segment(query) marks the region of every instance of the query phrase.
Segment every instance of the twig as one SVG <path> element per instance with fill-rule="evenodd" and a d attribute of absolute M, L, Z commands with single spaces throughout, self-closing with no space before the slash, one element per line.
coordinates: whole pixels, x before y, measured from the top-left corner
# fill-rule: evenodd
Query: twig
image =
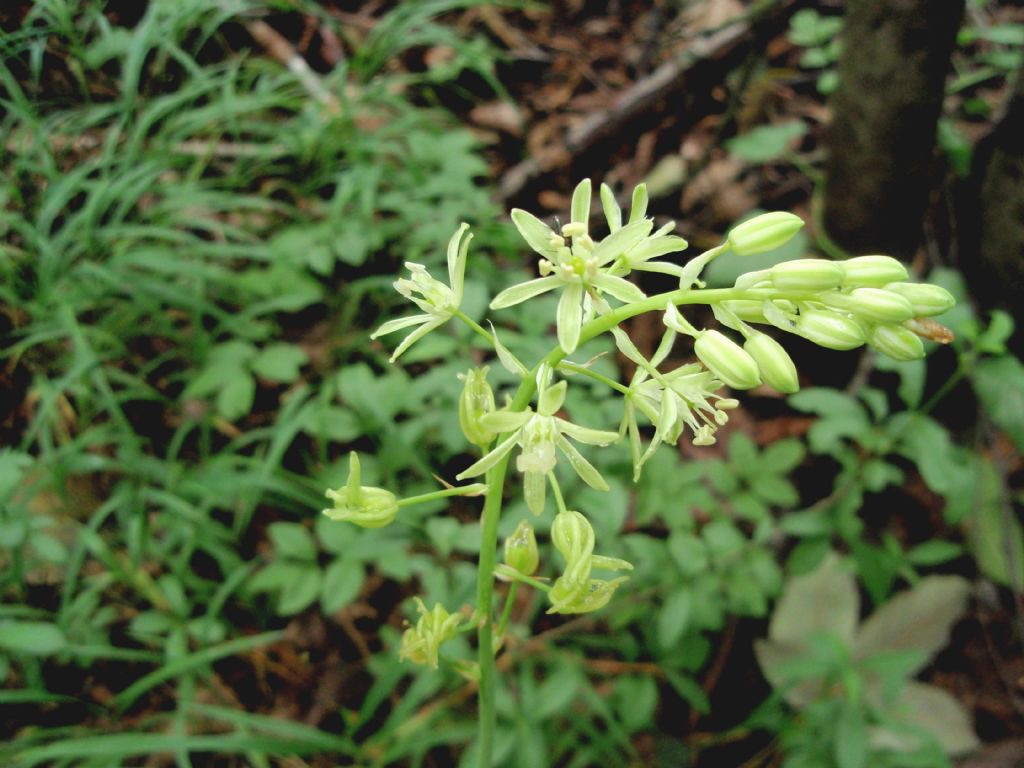
<path fill-rule="evenodd" d="M 246 23 L 246 28 L 252 37 L 264 47 L 271 56 L 289 69 L 313 98 L 331 112 L 335 113 L 340 112 L 340 105 L 337 98 L 324 87 L 316 73 L 311 69 L 306 61 L 295 49 L 290 42 L 268 24 L 260 19 Z"/>

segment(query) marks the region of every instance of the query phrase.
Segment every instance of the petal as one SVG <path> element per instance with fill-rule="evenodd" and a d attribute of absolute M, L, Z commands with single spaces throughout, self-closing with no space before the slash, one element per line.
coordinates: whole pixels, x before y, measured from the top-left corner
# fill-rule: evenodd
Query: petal
<path fill-rule="evenodd" d="M 608 484 L 593 465 L 589 463 L 569 441 L 564 436 L 558 435 L 557 444 L 569 460 L 570 464 L 577 473 L 588 485 L 597 490 L 605 491 L 609 490 Z"/>
<path fill-rule="evenodd" d="M 591 182 L 589 178 L 583 180 L 578 184 L 573 193 L 571 205 L 571 221 L 588 225 L 592 193 Z"/>
<path fill-rule="evenodd" d="M 421 314 L 408 317 L 390 320 L 384 323 L 375 331 L 371 334 L 370 338 L 373 339 L 413 326 L 429 322 L 434 318 L 429 314 Z"/>
<path fill-rule="evenodd" d="M 523 482 L 524 484 L 524 495 L 528 508 L 533 515 L 538 515 L 542 513 L 545 505 L 547 480 L 546 475 L 540 472 L 529 471 L 524 474 Z"/>
<path fill-rule="evenodd" d="M 632 267 L 633 270 L 665 274 L 673 276 L 681 279 L 685 269 L 680 265 L 672 263 L 654 262 L 649 263 L 645 262 L 636 265 Z"/>
<path fill-rule="evenodd" d="M 538 278 L 512 286 L 500 292 L 491 302 L 490 309 L 495 310 L 510 307 L 554 289 L 563 283 L 559 277 L 551 275 L 546 277 Z"/>
<path fill-rule="evenodd" d="M 630 303 L 644 300 L 646 296 L 640 288 L 623 278 L 605 274 L 600 274 L 591 281 L 593 285 L 607 292 L 620 301 L 626 303 Z"/>
<path fill-rule="evenodd" d="M 640 184 L 634 190 L 632 197 L 629 224 L 642 219 L 646 214 L 648 199 L 647 189 L 645 184 Z"/>
<path fill-rule="evenodd" d="M 407 350 L 417 341 L 439 327 L 447 321 L 448 317 L 437 318 L 415 330 L 404 339 L 394 351 L 389 360 L 393 363 Z"/>
<path fill-rule="evenodd" d="M 538 399 L 537 412 L 544 416 L 552 416 L 563 406 L 566 395 L 568 382 L 563 379 L 553 386 L 544 388 Z"/>
<path fill-rule="evenodd" d="M 553 258 L 556 253 L 557 249 L 552 247 L 551 243 L 552 237 L 556 235 L 544 222 L 531 214 L 521 209 L 512 209 L 511 216 L 513 222 L 521 235 L 532 249 L 539 254 L 548 258 Z"/>
<path fill-rule="evenodd" d="M 497 332 L 493 324 L 489 322 L 491 330 L 494 347 L 500 363 L 505 370 L 511 373 L 524 377 L 528 374 L 528 370 L 523 363 L 517 359 L 500 340 Z"/>
<path fill-rule="evenodd" d="M 578 441 L 586 444 L 604 446 L 617 442 L 619 435 L 618 431 L 599 430 L 574 424 L 564 419 L 556 417 L 556 421 L 559 432 L 566 434 Z"/>
<path fill-rule="evenodd" d="M 632 341 L 622 328 L 618 326 L 612 329 L 613 337 L 617 348 L 625 357 L 638 366 L 645 367 L 649 365 L 646 359 Z"/>
<path fill-rule="evenodd" d="M 625 226 L 602 240 L 594 250 L 593 255 L 599 265 L 604 265 L 627 253 L 641 242 L 650 233 L 654 223 L 647 219 L 641 219 Z"/>
<path fill-rule="evenodd" d="M 524 425 L 534 414 L 530 410 L 520 411 L 499 410 L 483 415 L 480 419 L 481 426 L 498 433 L 507 433 L 518 429 Z"/>
<path fill-rule="evenodd" d="M 484 473 L 498 463 L 511 451 L 519 437 L 519 432 L 517 431 L 486 454 L 482 458 L 462 472 L 457 475 L 455 479 L 462 480 L 477 476 Z"/>
<path fill-rule="evenodd" d="M 597 555 L 591 556 L 591 564 L 592 568 L 608 570 L 634 570 L 634 565 L 623 559 Z"/>
<path fill-rule="evenodd" d="M 640 243 L 628 253 L 628 261 L 634 268 L 637 264 L 671 253 L 684 251 L 688 246 L 687 240 L 673 235 L 664 235 L 660 237 L 654 237 Z"/>
<path fill-rule="evenodd" d="M 449 241 L 447 252 L 447 259 L 449 278 L 449 285 L 455 294 L 457 302 L 461 300 L 462 287 L 464 282 L 464 275 L 469 245 L 474 236 L 470 234 L 463 241 L 463 235 L 469 228 L 469 224 L 463 223 Z"/>
<path fill-rule="evenodd" d="M 582 321 L 582 301 L 584 289 L 582 283 L 570 283 L 562 295 L 557 308 L 557 333 L 560 346 L 566 354 L 571 354 L 578 346 Z"/>
<path fill-rule="evenodd" d="M 610 187 L 606 184 L 602 183 L 600 190 L 600 194 L 602 205 L 609 227 L 610 232 L 614 233 L 622 227 L 622 213 L 620 208 Z"/>

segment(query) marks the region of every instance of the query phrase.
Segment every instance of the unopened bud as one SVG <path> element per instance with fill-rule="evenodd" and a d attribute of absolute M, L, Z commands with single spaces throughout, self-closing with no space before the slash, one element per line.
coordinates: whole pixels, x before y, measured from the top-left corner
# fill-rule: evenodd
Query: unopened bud
<path fill-rule="evenodd" d="M 865 332 L 860 323 L 845 315 L 827 310 L 809 310 L 801 312 L 796 321 L 795 332 L 820 346 L 837 350 L 849 350 L 860 346 L 866 342 Z"/>
<path fill-rule="evenodd" d="M 737 317 L 745 322 L 752 323 L 765 323 L 766 321 L 763 311 L 763 302 L 755 300 L 733 300 L 723 302 L 722 305 Z"/>
<path fill-rule="evenodd" d="M 898 294 L 909 301 L 913 309 L 914 316 L 921 317 L 927 317 L 941 314 L 955 305 L 955 299 L 949 291 L 937 285 L 902 282 L 895 282 L 885 285 L 885 290 Z"/>
<path fill-rule="evenodd" d="M 850 287 L 859 286 L 883 286 L 891 282 L 906 280 L 908 275 L 906 267 L 899 261 L 889 256 L 879 255 L 870 255 L 851 258 L 845 261 L 839 262 L 844 272 L 844 286 Z"/>
<path fill-rule="evenodd" d="M 855 315 L 859 318 L 871 323 L 893 324 L 904 322 L 915 315 L 911 302 L 899 294 L 881 288 L 863 287 L 855 289 L 848 294 L 838 294 L 833 297 L 829 297 L 827 303 L 832 306 Z"/>
<path fill-rule="evenodd" d="M 526 576 L 530 576 L 537 570 L 539 563 L 539 553 L 533 527 L 525 520 L 520 522 L 513 534 L 506 539 L 504 547 L 505 551 L 505 563 L 519 573 Z"/>
<path fill-rule="evenodd" d="M 822 259 L 799 259 L 778 264 L 771 268 L 771 283 L 777 290 L 799 292 L 818 292 L 831 290 L 839 286 L 843 279 L 843 270 L 838 264 Z"/>
<path fill-rule="evenodd" d="M 799 383 L 798 374 L 794 363 L 786 351 L 778 341 L 763 333 L 755 332 L 744 344 L 744 348 L 756 362 L 765 383 L 780 392 L 787 393 L 796 393 L 799 389 Z"/>
<path fill-rule="evenodd" d="M 920 359 L 925 356 L 924 346 L 921 338 L 907 328 L 900 325 L 879 325 L 873 329 L 868 339 L 869 346 L 887 356 L 900 361 L 907 361 Z"/>
<path fill-rule="evenodd" d="M 694 350 L 697 356 L 715 376 L 734 389 L 752 389 L 760 384 L 761 378 L 757 363 L 744 349 L 719 331 L 709 330 L 700 333 L 694 345 Z"/>
<path fill-rule="evenodd" d="M 804 225 L 803 220 L 792 214 L 784 212 L 772 212 L 759 215 L 734 227 L 727 235 L 728 243 L 733 252 L 741 256 L 753 255 L 768 252 L 786 244 Z"/>
<path fill-rule="evenodd" d="M 420 617 L 415 626 L 407 629 L 403 634 L 399 657 L 401 661 L 407 659 L 417 664 L 429 666 L 436 669 L 439 663 L 439 652 L 442 644 L 455 637 L 463 617 L 459 614 L 450 614 L 442 605 L 437 604 L 428 612 L 420 599 L 415 597 Z"/>
<path fill-rule="evenodd" d="M 486 367 L 471 369 L 465 374 L 459 374 L 464 383 L 458 405 L 459 423 L 464 435 L 472 444 L 482 447 L 489 445 L 496 436 L 494 431 L 486 428 L 481 421 L 482 417 L 495 411 L 495 398 L 486 377 L 490 368 Z"/>

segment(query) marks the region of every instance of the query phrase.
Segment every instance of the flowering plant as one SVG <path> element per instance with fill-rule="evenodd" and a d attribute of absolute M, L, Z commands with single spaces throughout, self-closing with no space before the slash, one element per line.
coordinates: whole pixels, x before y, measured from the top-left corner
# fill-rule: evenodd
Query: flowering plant
<path fill-rule="evenodd" d="M 659 444 L 676 444 L 686 434 L 695 446 L 709 446 L 740 402 L 729 393 L 765 385 L 787 394 L 799 390 L 799 372 L 780 342 L 755 326 L 770 327 L 836 350 L 867 346 L 901 361 L 924 356 L 922 337 L 945 340 L 928 318 L 952 307 L 953 297 L 941 287 L 909 282 L 906 267 L 888 256 L 864 256 L 841 262 L 804 258 L 740 276 L 731 288 L 707 289 L 699 276 L 708 263 L 727 254 L 741 257 L 770 251 L 787 242 L 804 224 L 798 216 L 779 212 L 760 215 L 732 229 L 723 243 L 683 263 L 670 258 L 688 248 L 671 221 L 657 230 L 646 215 L 647 195 L 644 185 L 635 188 L 627 222 L 609 186 L 600 187 L 600 200 L 610 233 L 598 241 L 590 233 L 592 186 L 586 179 L 573 192 L 569 222 L 556 230 L 524 210 L 512 210 L 511 219 L 530 248 L 539 255 L 538 277 L 501 291 L 489 305 L 496 311 L 553 291 L 560 291 L 555 321 L 557 344 L 529 369 L 498 338 L 460 311 L 470 235 L 463 223 L 447 245 L 448 285 L 434 279 L 421 264 L 407 264 L 413 277 L 396 281 L 395 288 L 419 307 L 423 314 L 385 322 L 372 338 L 414 327 L 393 352 L 392 362 L 422 337 L 455 317 L 492 345 L 498 363 L 520 379 L 517 391 L 498 409 L 485 366 L 464 373 L 458 415 L 463 434 L 482 454 L 456 478 L 485 480 L 400 500 L 388 490 L 360 486 L 358 460 L 353 453 L 348 484 L 327 494 L 335 503 L 327 516 L 375 528 L 393 522 L 402 507 L 442 496 L 484 494 L 476 605 L 469 617 L 417 601 L 420 618 L 403 636 L 401 657 L 434 667 L 445 660 L 440 646 L 463 631 L 477 630 L 477 665 L 460 668 L 479 683 L 480 765 L 490 766 L 495 722 L 495 657 L 519 585 L 546 591 L 550 613 L 588 613 L 604 607 L 628 577 L 594 578 L 593 571 L 629 571 L 633 566 L 624 560 L 595 554 L 595 533 L 585 514 L 567 506 L 554 471 L 560 457 L 593 489 L 608 490 L 604 478 L 570 441 L 605 447 L 626 438 L 636 479 Z M 497 564 L 498 527 L 509 460 L 514 452 L 529 512 L 543 515 L 550 487 L 557 511 L 549 532 L 564 565 L 552 582 L 534 576 L 540 559 L 532 524 L 523 519 L 505 545 L 505 563 Z M 560 415 L 569 392 L 568 374 L 589 376 L 623 395 L 623 415 L 617 432 L 577 424 Z M 627 386 L 568 359 L 585 342 L 609 332 L 618 350 L 637 367 Z M 654 353 L 646 357 L 621 327 L 625 320 L 650 311 L 661 314 L 663 333 Z M 678 279 L 678 288 L 649 297 L 627 278 L 633 271 L 657 272 Z M 680 309 L 691 304 L 709 305 L 724 330 L 694 327 Z M 694 361 L 666 371 L 663 365 L 684 338 L 691 338 Z M 493 603 L 496 578 L 510 583 L 505 607 L 496 623 Z M 644 448 L 642 429 L 653 426 L 651 442 Z"/>

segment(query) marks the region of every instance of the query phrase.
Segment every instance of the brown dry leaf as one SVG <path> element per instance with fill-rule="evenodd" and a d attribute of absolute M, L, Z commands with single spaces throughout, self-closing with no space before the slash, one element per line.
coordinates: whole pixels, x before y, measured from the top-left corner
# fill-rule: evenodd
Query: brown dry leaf
<path fill-rule="evenodd" d="M 525 120 L 522 110 L 515 104 L 504 100 L 475 106 L 469 113 L 470 121 L 481 127 L 497 130 L 518 138 L 522 136 Z"/>

